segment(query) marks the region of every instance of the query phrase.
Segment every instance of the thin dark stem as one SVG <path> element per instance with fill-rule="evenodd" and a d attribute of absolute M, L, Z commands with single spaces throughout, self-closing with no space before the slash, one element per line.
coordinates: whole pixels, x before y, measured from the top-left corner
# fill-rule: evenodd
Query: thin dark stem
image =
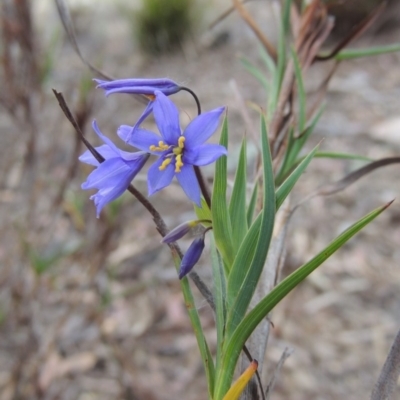
<path fill-rule="evenodd" d="M 197 96 L 194 91 L 193 92 L 190 88 L 184 87 L 180 87 L 181 90 L 186 91 L 191 94 L 195 101 L 197 106 L 198 115 L 202 114 L 201 113 L 201 107 L 200 102 Z"/>
<path fill-rule="evenodd" d="M 203 176 L 201 172 L 200 167 L 196 166 L 194 166 L 194 170 L 202 193 L 205 200 L 209 208 L 211 209 L 211 198 L 206 184 Z"/>
<path fill-rule="evenodd" d="M 205 181 L 199 166 L 194 166 L 195 173 L 202 193 L 205 200 L 209 208 L 211 209 L 211 198 Z M 181 90 L 186 91 L 191 94 L 195 101 L 196 102 L 198 115 L 202 114 L 201 113 L 201 107 L 200 102 L 197 96 L 194 91 L 193 92 L 190 88 L 184 87 L 180 87 Z"/>

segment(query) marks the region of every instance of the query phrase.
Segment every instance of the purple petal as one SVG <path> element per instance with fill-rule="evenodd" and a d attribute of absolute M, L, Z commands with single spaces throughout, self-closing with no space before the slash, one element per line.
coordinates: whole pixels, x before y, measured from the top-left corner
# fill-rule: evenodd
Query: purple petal
<path fill-rule="evenodd" d="M 197 225 L 198 225 L 198 221 L 194 220 L 196 221 L 188 221 L 179 225 L 173 229 L 165 236 L 163 238 L 161 242 L 164 243 L 171 243 L 176 241 L 180 239 L 188 233 L 191 229 Z"/>
<path fill-rule="evenodd" d="M 79 157 L 79 161 L 80 161 L 87 164 L 95 166 L 98 166 L 100 163 L 93 155 L 89 150 L 87 150 Z M 112 151 L 108 145 L 102 145 L 98 147 L 95 147 L 95 150 L 105 159 L 112 158 L 117 156 L 113 149 Z"/>
<path fill-rule="evenodd" d="M 166 144 L 173 145 L 177 145 L 178 139 L 180 137 L 181 133 L 179 121 L 179 113 L 177 108 L 173 102 L 169 99 L 161 92 L 157 90 L 153 108 L 154 110 L 154 117 L 159 130 Z"/>
<path fill-rule="evenodd" d="M 103 135 L 98 126 L 96 121 L 94 120 L 92 123 L 92 127 L 96 133 L 101 139 L 105 144 L 109 146 L 110 150 L 115 152 L 116 156 L 119 156 L 119 150 L 115 145 L 109 138 L 104 135 Z"/>
<path fill-rule="evenodd" d="M 200 258 L 205 246 L 204 237 L 199 237 L 194 240 L 184 255 L 181 262 L 179 273 L 179 279 L 181 279 L 191 271 Z"/>
<path fill-rule="evenodd" d="M 160 172 L 159 168 L 164 160 L 162 156 L 148 169 L 148 190 L 149 196 L 153 195 L 153 194 L 162 189 L 170 184 L 175 174 L 175 166 L 173 162 L 168 165 L 165 170 L 161 171 Z"/>
<path fill-rule="evenodd" d="M 227 151 L 225 147 L 221 145 L 211 144 L 205 144 L 195 148 L 186 150 L 184 153 L 183 162 L 189 164 L 199 166 L 203 166 L 212 163 L 220 157 L 227 154 Z"/>
<path fill-rule="evenodd" d="M 133 161 L 125 162 L 122 158 L 117 157 L 109 159 L 100 164 L 88 177 L 86 181 L 82 185 L 82 189 L 90 189 L 97 188 L 98 192 L 90 198 L 94 200 L 96 207 L 98 217 L 102 208 L 109 202 L 114 200 L 122 194 L 127 188 L 132 180 L 143 166 L 149 156 L 145 155 L 138 157 Z"/>
<path fill-rule="evenodd" d="M 107 95 L 114 93 L 130 93 L 150 95 L 154 94 L 155 90 L 161 90 L 164 94 L 169 95 L 176 93 L 180 90 L 180 86 L 172 80 L 165 78 L 159 79 L 123 79 L 108 81 L 93 79 L 98 83 L 97 87 L 105 90 Z"/>
<path fill-rule="evenodd" d="M 156 154 L 160 155 L 160 152 L 156 152 L 150 151 L 150 146 L 155 145 L 153 146 L 158 146 L 159 141 L 162 140 L 160 136 L 150 131 L 144 129 L 138 128 L 133 133 L 130 137 L 127 143 L 141 150 L 149 153 Z M 132 132 L 132 127 L 125 125 L 121 125 L 118 129 L 117 133 L 120 138 L 123 139 Z"/>
<path fill-rule="evenodd" d="M 194 119 L 189 124 L 186 128 L 183 134 L 186 138 L 185 143 L 185 147 L 192 148 L 200 145 L 207 141 L 216 130 L 219 125 L 219 118 L 226 108 L 223 107 L 201 114 Z"/>
<path fill-rule="evenodd" d="M 132 136 L 137 130 L 141 124 L 153 110 L 154 101 L 149 101 L 145 109 L 133 127 L 130 127 L 130 131 L 127 130 L 121 131 L 121 135 L 117 132 L 121 139 L 125 141 L 126 143 L 130 143 L 130 140 Z M 123 126 L 127 127 L 126 125 Z"/>
<path fill-rule="evenodd" d="M 135 172 L 128 164 L 118 157 L 107 160 L 102 163 L 89 175 L 87 179 L 82 185 L 82 189 L 92 189 L 94 188 L 101 189 L 105 187 L 113 187 L 123 185 L 127 187 L 131 180 L 132 180 L 131 175 Z"/>
<path fill-rule="evenodd" d="M 201 205 L 201 200 L 200 189 L 196 175 L 192 166 L 187 164 L 182 167 L 181 172 L 177 173 L 176 174 L 177 179 L 188 198 L 200 207 Z"/>

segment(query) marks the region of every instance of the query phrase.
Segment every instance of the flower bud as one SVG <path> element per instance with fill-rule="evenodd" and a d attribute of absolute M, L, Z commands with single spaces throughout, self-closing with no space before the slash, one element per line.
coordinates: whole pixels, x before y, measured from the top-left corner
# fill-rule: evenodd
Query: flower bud
<path fill-rule="evenodd" d="M 181 279 L 189 273 L 198 261 L 202 253 L 205 246 L 204 235 L 195 239 L 190 246 L 182 259 L 179 272 L 179 279 Z"/>
<path fill-rule="evenodd" d="M 164 237 L 161 242 L 164 243 L 171 243 L 176 241 L 180 239 L 188 233 L 191 229 L 199 224 L 200 220 L 192 220 L 181 224 L 173 229 L 165 236 Z"/>

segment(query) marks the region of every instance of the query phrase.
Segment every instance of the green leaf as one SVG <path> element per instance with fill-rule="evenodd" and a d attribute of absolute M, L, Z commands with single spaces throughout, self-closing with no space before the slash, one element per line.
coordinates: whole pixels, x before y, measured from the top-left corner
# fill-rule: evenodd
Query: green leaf
<path fill-rule="evenodd" d="M 290 175 L 282 184 L 276 191 L 276 209 L 278 210 L 282 204 L 293 188 L 295 184 L 303 173 L 315 155 L 318 148 L 317 145 L 305 158 Z"/>
<path fill-rule="evenodd" d="M 225 330 L 226 316 L 226 306 L 225 302 L 226 298 L 226 280 L 222 261 L 216 247 L 213 235 L 211 233 L 211 249 L 212 271 L 213 275 L 214 291 L 213 295 L 215 304 L 216 323 L 217 335 L 217 344 L 216 369 L 218 370 L 220 361 Z"/>
<path fill-rule="evenodd" d="M 196 338 L 206 375 L 209 393 L 209 399 L 213 398 L 212 394 L 213 394 L 215 382 L 215 368 L 212 356 L 203 331 L 195 302 L 189 283 L 188 278 L 186 277 L 180 280 L 181 287 L 183 294 L 185 303 Z M 178 272 L 180 266 L 181 260 L 177 252 L 172 249 L 171 250 L 175 266 Z"/>
<path fill-rule="evenodd" d="M 231 198 L 229 208 L 232 230 L 232 236 L 233 246 L 238 249 L 242 241 L 248 230 L 246 212 L 246 197 L 247 175 L 247 156 L 246 139 L 243 139 L 242 145 L 240 153 L 238 166 L 237 169 Z"/>
<path fill-rule="evenodd" d="M 248 59 L 242 56 L 239 59 L 246 70 L 262 84 L 266 92 L 270 91 L 269 90 L 269 83 L 265 76 L 265 74 L 252 64 L 251 63 Z"/>
<path fill-rule="evenodd" d="M 213 229 L 215 240 L 217 247 L 220 252 L 229 271 L 233 261 L 235 253 L 232 238 L 232 228 L 226 200 L 227 178 L 227 157 L 222 155 L 216 162 L 214 185 L 212 196 L 211 209 L 213 225 Z M 227 148 L 228 142 L 228 126 L 227 117 L 225 117 L 221 134 L 220 144 Z"/>
<path fill-rule="evenodd" d="M 333 241 L 322 251 L 311 260 L 299 268 L 285 279 L 278 285 L 251 310 L 241 322 L 231 337 L 227 340 L 223 360 L 220 368 L 224 374 L 224 385 L 221 385 L 218 373 L 217 378 L 215 399 L 222 398 L 221 394 L 225 393 L 228 389 L 232 379 L 238 358 L 242 348 L 248 338 L 257 326 L 280 301 L 312 272 L 352 237 L 380 214 L 390 205 L 390 203 L 373 211 L 354 224 Z"/>
<path fill-rule="evenodd" d="M 314 156 L 314 158 L 323 158 L 342 159 L 357 160 L 361 161 L 370 162 L 374 161 L 372 158 L 360 155 L 348 153 L 332 152 L 316 152 Z M 301 163 L 306 157 L 307 156 L 305 156 L 295 160 L 297 165 Z"/>
<path fill-rule="evenodd" d="M 247 211 L 247 225 L 250 226 L 251 226 L 253 220 L 254 212 L 256 207 L 258 194 L 258 183 L 256 182 L 253 189 L 249 205 Z"/>
<path fill-rule="evenodd" d="M 339 61 L 365 57 L 367 57 L 396 52 L 400 52 L 400 43 L 397 43 L 389 45 L 383 46 L 378 46 L 365 49 L 349 49 L 343 50 L 336 55 L 334 59 Z"/>
<path fill-rule="evenodd" d="M 272 76 L 273 75 L 274 75 L 276 71 L 276 67 L 274 61 L 264 47 L 260 47 L 260 56 L 266 67 Z"/>
<path fill-rule="evenodd" d="M 302 75 L 301 66 L 296 53 L 293 49 L 292 52 L 292 56 L 293 60 L 298 92 L 299 111 L 298 118 L 298 131 L 303 132 L 305 127 L 306 121 L 306 95 Z"/>
<path fill-rule="evenodd" d="M 286 39 L 288 35 L 290 26 L 289 21 L 290 14 L 291 0 L 285 0 L 282 16 L 280 23 L 279 32 L 277 51 L 278 58 L 277 59 L 277 65 L 271 86 L 271 89 L 268 94 L 267 115 L 272 116 L 276 108 L 283 79 L 284 74 L 286 67 Z"/>
<path fill-rule="evenodd" d="M 251 261 L 253 260 L 261 225 L 262 217 L 262 213 L 260 213 L 253 224 L 252 224 L 239 249 L 234 261 L 228 280 L 227 301 L 229 309 L 233 309 L 235 299 L 243 283 L 247 273 L 251 265 Z"/>
<path fill-rule="evenodd" d="M 244 316 L 252 297 L 264 266 L 273 230 L 275 213 L 275 189 L 272 162 L 268 140 L 265 120 L 263 116 L 261 119 L 261 135 L 262 147 L 263 169 L 263 208 L 259 233 L 253 259 L 252 260 L 250 266 L 242 265 L 234 268 L 243 268 L 247 269 L 247 273 L 245 277 L 241 282 L 240 288 L 236 296 L 233 304 L 229 307 L 228 312 L 226 332 L 228 337 L 231 335 Z M 233 290 L 228 285 L 228 298 L 230 293 L 233 293 Z M 228 284 L 232 281 L 228 281 Z"/>
<path fill-rule="evenodd" d="M 204 198 L 202 198 L 201 201 L 201 208 L 196 205 L 194 205 L 194 209 L 197 217 L 199 220 L 212 220 L 211 210 L 209 208 Z M 212 223 L 203 223 L 205 222 L 201 223 L 206 227 L 208 227 L 212 226 Z"/>
<path fill-rule="evenodd" d="M 314 131 L 315 127 L 321 116 L 325 107 L 321 106 L 309 125 L 299 137 L 295 137 L 293 132 L 290 133 L 289 139 L 289 143 L 288 148 L 286 152 L 285 158 L 280 171 L 276 178 L 276 184 L 279 186 L 288 175 L 295 167 L 296 160 L 299 154 L 310 135 Z"/>

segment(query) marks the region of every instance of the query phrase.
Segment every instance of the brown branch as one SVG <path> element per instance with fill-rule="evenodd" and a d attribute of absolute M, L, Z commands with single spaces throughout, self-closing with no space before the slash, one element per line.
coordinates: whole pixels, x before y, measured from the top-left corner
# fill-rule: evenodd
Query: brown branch
<path fill-rule="evenodd" d="M 234 5 L 234 6 L 242 18 L 252 30 L 264 47 L 271 57 L 276 63 L 277 60 L 277 53 L 275 48 L 265 36 L 262 32 L 258 25 L 250 14 L 239 0 L 232 0 Z"/>

